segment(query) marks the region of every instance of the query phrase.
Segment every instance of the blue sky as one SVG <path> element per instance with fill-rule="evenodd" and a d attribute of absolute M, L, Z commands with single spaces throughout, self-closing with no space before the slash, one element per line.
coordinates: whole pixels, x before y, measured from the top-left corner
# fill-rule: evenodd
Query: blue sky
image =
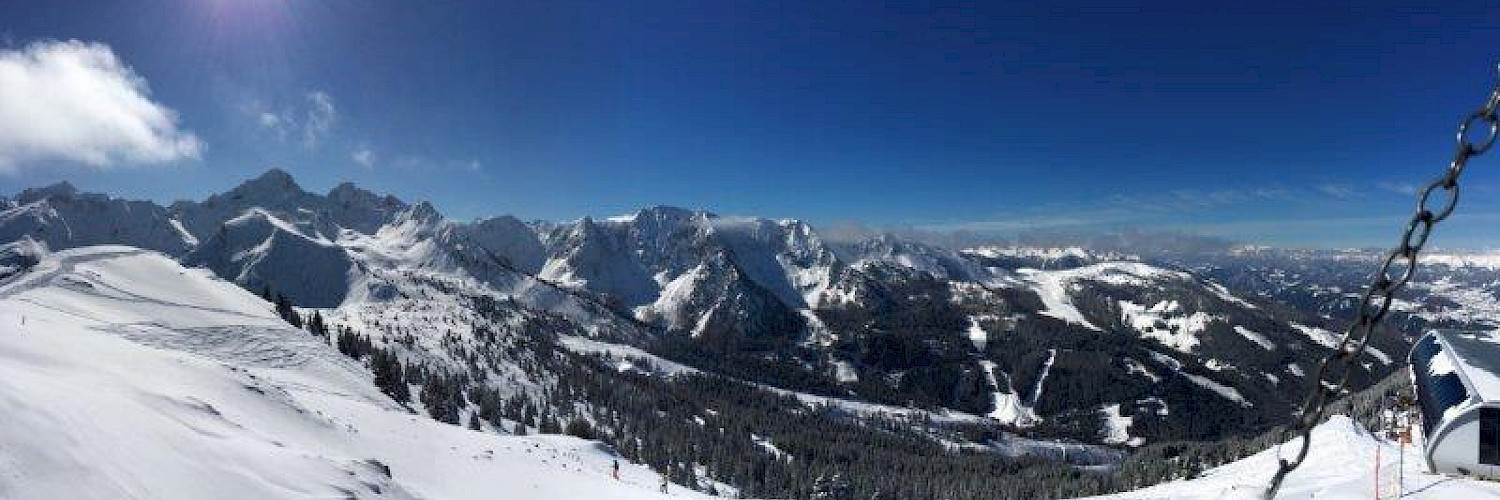
<path fill-rule="evenodd" d="M 220 192 L 274 165 L 289 171 L 307 188 L 322 191 L 345 179 L 408 199 L 429 199 L 451 217 L 503 214 L 546 220 L 617 214 L 655 203 L 836 224 L 980 231 L 1168 229 L 1297 247 L 1393 244 L 1414 187 L 1439 172 L 1451 153 L 1455 120 L 1481 102 L 1495 81 L 1500 49 L 1500 10 L 1479 3 L 1441 7 L 1310 2 L 1219 6 L 1212 2 L 1013 5 L 845 2 L 414 2 L 255 0 L 162 0 L 153 2 L 7 2 L 0 6 L 0 36 L 12 57 L 49 41 L 74 40 L 106 49 L 149 88 L 149 102 L 176 115 L 165 134 L 179 147 L 94 161 L 31 147 L 0 174 L 0 193 L 65 179 L 84 189 L 165 201 Z M 1468 173 L 1460 214 L 1435 237 L 1435 244 L 1458 247 L 1500 247 L 1500 157 L 1478 159 Z M 138 136 L 123 135 L 119 147 L 139 147 Z"/>

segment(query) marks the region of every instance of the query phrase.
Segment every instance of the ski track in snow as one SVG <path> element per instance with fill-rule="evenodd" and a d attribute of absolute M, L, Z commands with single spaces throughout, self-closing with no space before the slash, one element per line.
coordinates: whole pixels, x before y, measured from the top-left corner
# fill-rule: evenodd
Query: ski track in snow
<path fill-rule="evenodd" d="M 151 252 L 106 247 L 61 251 L 0 286 L 0 416 L 0 497 L 8 500 L 145 498 L 162 499 L 403 499 L 706 498 L 674 484 L 670 497 L 656 493 L 657 473 L 621 459 L 621 481 L 610 478 L 609 469 L 617 456 L 598 443 L 565 436 L 506 436 L 443 424 L 403 409 L 374 388 L 369 372 L 315 337 L 282 323 L 267 303 L 234 285 Z"/>
<path fill-rule="evenodd" d="M 1330 349 L 1336 349 L 1343 336 L 1325 329 L 1293 322 L 1291 326 L 1317 344 Z M 1384 365 L 1390 365 L 1393 361 L 1389 355 L 1366 344 L 1364 352 Z"/>
<path fill-rule="evenodd" d="M 1003 390 L 999 385 L 996 374 L 997 364 L 990 360 L 980 360 L 980 364 L 985 374 L 988 384 L 994 389 L 991 393 L 994 401 L 993 408 L 986 416 L 1007 425 L 1011 425 L 1024 428 L 1035 424 L 1040 421 L 1032 409 L 1023 403 L 1020 396 L 1010 384 L 1010 377 L 1006 375 L 1007 385 Z"/>
<path fill-rule="evenodd" d="M 665 498 L 655 492 L 656 474 L 643 466 L 622 463 L 622 481 L 607 478 L 613 455 L 596 443 L 563 436 L 516 437 L 474 432 L 408 413 L 374 389 L 364 368 L 306 333 L 281 324 L 264 301 L 201 270 L 185 270 L 161 254 L 123 247 L 97 247 L 59 252 L 0 284 L 0 411 L 9 420 L 0 430 L 6 453 L 0 457 L 0 497 L 11 499 L 53 498 L 454 498 Z M 1343 418 L 1318 426 L 1310 462 L 1291 477 L 1281 498 L 1365 498 L 1373 448 L 1381 446 L 1389 468 L 1397 449 L 1365 433 Z M 1211 470 L 1195 480 L 1172 482 L 1103 499 L 1250 498 L 1274 469 L 1275 449 Z M 1409 499 L 1500 498 L 1500 485 L 1410 472 Z M 567 336 L 562 344 L 579 352 L 609 353 L 623 361 L 649 359 L 654 370 L 670 375 L 697 371 L 634 348 Z M 919 411 L 784 391 L 810 404 L 832 404 L 854 412 L 905 415 Z M 1115 405 L 1105 405 L 1111 442 L 1129 442 L 1130 419 Z M 1058 351 L 1051 349 L 1029 394 L 1032 406 L 1038 401 Z M 1247 404 L 1236 391 L 1200 376 L 1181 374 L 1224 397 Z M 1007 407 L 998 391 L 992 417 L 1027 410 L 1014 390 Z M 980 362 L 989 383 L 999 389 L 993 362 Z M 978 418 L 954 412 L 933 414 L 938 420 Z M 1407 463 L 1420 464 L 1415 448 L 1409 448 Z M 674 496 L 702 496 L 674 486 Z M 781 452 L 768 440 L 760 445 L 770 453 Z M 1370 356 L 1389 364 L 1389 357 L 1373 350 Z M 1314 341 L 1322 333 L 1301 327 Z"/>
<path fill-rule="evenodd" d="M 1376 454 L 1379 448 L 1382 498 L 1394 498 L 1394 483 L 1399 476 L 1406 494 L 1400 498 L 1411 500 L 1500 500 L 1500 483 L 1425 473 L 1419 446 L 1403 446 L 1372 435 L 1346 416 L 1337 415 L 1314 429 L 1310 451 L 1304 464 L 1288 476 L 1277 497 L 1281 500 L 1358 500 L 1374 498 Z M 1280 447 L 1273 447 L 1240 460 L 1206 471 L 1196 478 L 1165 483 L 1139 490 L 1090 498 L 1094 500 L 1259 500 L 1277 467 L 1279 451 L 1289 459 L 1299 446 L 1301 438 L 1297 438 Z M 1397 476 L 1398 456 L 1404 453 L 1404 470 Z"/>
<path fill-rule="evenodd" d="M 1028 269 L 1024 269 L 1019 271 L 1024 279 L 1032 284 L 1035 290 L 1042 301 L 1045 309 L 1040 313 L 1057 319 L 1078 324 L 1093 330 L 1101 330 L 1086 320 L 1074 305 L 1069 297 L 1067 289 L 1071 275 L 1058 272 L 1040 271 Z"/>
<path fill-rule="evenodd" d="M 1236 325 L 1233 330 L 1248 340 L 1255 343 L 1267 351 L 1275 349 L 1275 344 L 1269 339 L 1260 333 L 1247 329 L 1242 326 Z"/>
<path fill-rule="evenodd" d="M 1042 366 L 1039 373 L 1038 378 L 1034 385 L 1028 406 L 1035 407 L 1041 396 L 1045 381 L 1056 358 L 1057 354 L 1057 349 L 1049 349 L 1049 356 Z"/>

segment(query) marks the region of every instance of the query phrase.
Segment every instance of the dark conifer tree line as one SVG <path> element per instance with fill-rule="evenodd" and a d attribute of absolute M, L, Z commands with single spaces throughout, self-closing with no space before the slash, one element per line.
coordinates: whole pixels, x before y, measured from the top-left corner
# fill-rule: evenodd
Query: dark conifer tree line
<path fill-rule="evenodd" d="M 1280 436 L 1276 432 L 1212 441 L 1172 441 L 1149 444 L 1101 467 L 1084 467 L 1050 458 L 1007 457 L 980 447 L 952 446 L 957 443 L 982 444 L 996 437 L 997 426 L 934 421 L 924 415 L 858 414 L 833 406 L 811 405 L 791 395 L 774 392 L 740 378 L 707 372 L 665 375 L 638 358 L 627 365 L 609 355 L 585 355 L 557 346 L 558 334 L 579 335 L 576 325 L 545 313 L 525 316 L 504 336 L 485 325 L 474 325 L 470 340 L 435 325 L 442 347 L 460 362 L 438 366 L 421 362 L 410 327 L 380 325 L 379 343 L 347 327 L 331 325 L 316 311 L 304 320 L 286 304 L 288 322 L 328 338 L 341 353 L 366 364 L 380 390 L 401 403 L 419 404 L 433 419 L 482 431 L 486 426 L 496 432 L 566 434 L 605 442 L 623 457 L 663 472 L 675 483 L 710 492 L 716 483 L 734 485 L 744 496 L 807 499 L 980 499 L 1080 497 L 1129 490 L 1168 480 L 1190 478 L 1207 469 L 1267 448 Z M 960 354 L 964 339 L 951 333 L 963 316 L 944 305 L 950 302 L 940 289 L 919 282 L 892 295 L 929 303 L 928 312 L 836 311 L 828 317 L 832 326 L 873 325 L 868 334 L 844 344 L 867 366 L 911 372 L 915 366 L 974 363 Z M 934 374 L 900 386 L 884 386 L 881 399 L 923 406 L 988 407 L 987 399 L 968 399 L 987 390 L 964 375 L 956 377 Z M 1059 324 L 1049 346 L 1064 353 L 1099 351 L 1098 338 Z M 1025 386 L 1039 375 L 1022 367 L 1039 365 L 1036 359 L 1013 359 L 992 351 L 991 358 L 1008 366 L 1017 386 Z M 504 367 L 519 368 L 545 382 L 530 390 L 494 383 Z M 1067 354 L 1056 359 L 1052 370 L 1093 370 L 1110 358 Z M 662 349 L 712 367 L 713 349 L 682 343 Z M 1363 417 L 1373 413 L 1372 395 L 1350 397 L 1345 408 Z M 1044 431 L 1096 441 L 1097 425 Z M 761 374 L 752 381 L 807 376 L 800 382 L 815 386 L 819 377 L 799 369 L 788 375 Z M 489 299 L 475 309 L 503 316 L 513 304 Z M 1126 391 L 1107 386 L 1053 389 L 1073 391 Z M 1017 335 L 1009 347 L 1029 347 L 1018 343 L 1037 335 Z M 766 352 L 788 352 L 774 339 Z M 267 291 L 281 312 L 286 300 Z M 1237 422 L 1209 419 L 1213 426 L 1233 426 Z M 1400 386 L 1387 380 L 1371 391 Z M 943 326 L 925 334 L 914 333 L 937 323 Z M 1031 357 L 1046 349 L 1030 348 Z M 937 400 L 919 395 L 944 394 Z"/>

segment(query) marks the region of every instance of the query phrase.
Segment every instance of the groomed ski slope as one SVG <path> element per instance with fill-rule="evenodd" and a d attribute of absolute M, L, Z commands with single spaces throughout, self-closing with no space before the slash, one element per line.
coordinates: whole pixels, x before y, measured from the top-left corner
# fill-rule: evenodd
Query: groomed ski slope
<path fill-rule="evenodd" d="M 1376 450 L 1379 446 L 1382 491 L 1380 498 L 1394 498 L 1399 445 L 1372 435 L 1347 417 L 1340 415 L 1315 428 L 1307 462 L 1289 475 L 1277 498 L 1283 500 L 1356 500 L 1374 499 Z M 1135 491 L 1098 497 L 1092 500 L 1171 500 L 1184 499 L 1244 500 L 1259 499 L 1276 468 L 1278 450 L 1273 448 L 1238 461 L 1207 471 L 1198 478 L 1166 483 Z M 1405 486 L 1403 500 L 1477 500 L 1500 499 L 1500 483 L 1430 474 L 1425 473 L 1421 454 L 1417 447 L 1408 445 L 1405 449 L 1403 481 Z M 1280 448 L 1288 459 L 1296 454 L 1300 441 L 1298 437 Z"/>
<path fill-rule="evenodd" d="M 658 475 L 644 467 L 622 462 L 622 481 L 608 477 L 613 456 L 598 443 L 562 436 L 502 436 L 441 424 L 401 408 L 376 390 L 367 371 L 308 334 L 280 323 L 266 302 L 203 270 L 185 269 L 163 255 L 126 247 L 92 247 L 50 254 L 31 270 L 0 283 L 0 499 L 281 499 L 380 498 L 465 499 L 702 498 L 674 484 L 670 498 L 656 493 Z"/>

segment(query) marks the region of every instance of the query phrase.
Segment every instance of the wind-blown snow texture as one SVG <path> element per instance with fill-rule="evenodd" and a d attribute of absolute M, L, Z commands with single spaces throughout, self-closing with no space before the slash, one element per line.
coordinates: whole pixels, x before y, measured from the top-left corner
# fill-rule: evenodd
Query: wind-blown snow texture
<path fill-rule="evenodd" d="M 172 397 L 215 397 L 241 379 L 226 379 L 196 364 L 217 363 L 272 381 L 272 386 L 255 386 L 315 415 L 364 422 L 368 430 L 402 414 L 369 387 L 364 369 L 330 353 L 269 314 L 268 305 L 213 275 L 256 292 L 265 288 L 369 339 L 408 362 L 464 371 L 475 354 L 492 355 L 491 387 L 508 395 L 541 389 L 550 374 L 526 372 L 524 352 L 477 352 L 479 334 L 522 335 L 542 324 L 574 352 L 613 352 L 622 371 L 645 370 L 629 358 L 669 375 L 707 370 L 752 382 L 808 402 L 833 402 L 858 414 L 895 415 L 906 412 L 1003 431 L 1030 428 L 1042 440 L 1061 438 L 1129 446 L 1174 439 L 1214 439 L 1231 433 L 1254 432 L 1285 420 L 1307 373 L 1328 350 L 1347 315 L 1349 282 L 1363 282 L 1367 263 L 1354 253 L 1303 261 L 1240 255 L 1182 263 L 1079 249 L 982 248 L 955 251 L 886 235 L 852 243 L 825 242 L 811 226 L 798 220 L 731 217 L 670 207 L 651 207 L 630 215 L 562 223 L 524 223 L 510 216 L 462 223 L 443 217 L 430 203 L 411 204 L 342 183 L 324 196 L 302 190 L 286 173 L 275 170 L 202 202 L 183 201 L 169 207 L 78 192 L 66 184 L 25 191 L 0 203 L 0 280 L 36 263 L 36 269 L 7 286 L 46 285 L 12 292 L 2 301 L 32 322 L 67 314 L 77 320 L 54 335 L 100 335 L 105 340 L 7 345 L 19 358 L 47 360 L 64 373 L 96 365 L 108 375 L 65 377 L 50 387 L 78 391 L 93 382 L 109 389 L 102 399 L 152 409 L 170 419 L 197 422 L 135 399 L 185 385 Z M 273 410 L 215 410 L 234 424 L 193 424 L 234 441 L 248 428 L 293 450 L 270 454 L 322 465 L 293 468 L 309 476 L 268 475 L 265 483 L 293 485 L 283 497 L 334 485 L 384 495 L 446 496 L 446 491 L 400 471 L 429 474 L 424 463 L 399 463 L 362 437 L 325 437 L 335 444 L 282 437 L 304 431 Z M 1398 303 L 1394 324 L 1408 333 L 1432 321 L 1456 321 L 1473 312 L 1480 321 L 1500 322 L 1500 304 L 1488 289 L 1500 274 L 1485 258 L 1449 258 L 1439 278 L 1412 284 L 1422 296 Z M 1396 369 L 1394 355 L 1406 347 L 1396 334 L 1378 338 L 1363 354 L 1355 379 L 1368 381 Z M 161 356 L 196 372 L 174 372 L 174 379 L 155 381 L 153 369 L 113 377 L 127 368 L 110 358 Z M 130 261 L 101 275 L 119 283 L 94 283 L 95 276 L 60 270 L 67 260 Z M 19 390 L 0 395 L 0 402 L 27 403 L 37 424 L 82 417 L 51 413 Z M 124 478 L 141 471 L 125 467 L 101 480 L 119 487 L 158 493 Z M 395 470 L 394 480 L 369 475 L 359 461 L 376 457 Z M 0 498 L 12 470 L 39 468 L 0 457 Z M 64 344 L 107 350 L 71 361 L 59 350 Z M 126 246 L 66 251 L 42 258 L 49 251 L 117 243 L 163 252 L 143 254 Z M 319 466 L 360 480 L 323 482 Z M 433 425 L 417 414 L 390 429 Z M 269 415 L 267 424 L 242 421 L 224 415 Z M 346 398 L 329 400 L 304 388 L 328 388 Z M 84 467 L 83 458 L 56 458 L 61 468 Z M 88 422 L 78 433 L 124 429 Z M 55 412 L 74 411 L 92 402 L 66 401 Z M 259 452 L 206 462 L 228 464 Z M 174 267 L 173 259 L 211 272 Z M 730 346 L 725 353 L 695 348 Z"/>
<path fill-rule="evenodd" d="M 164 255 L 127 247 L 93 247 L 55 253 L 0 285 L 0 415 L 0 499 L 227 498 L 413 498 L 444 499 L 665 498 L 656 492 L 656 473 L 625 463 L 620 482 L 608 476 L 613 455 L 596 443 L 563 436 L 509 437 L 442 424 L 399 407 L 371 385 L 369 372 L 305 332 L 290 328 L 275 315 L 270 304 L 202 270 L 185 269 Z M 673 496 L 700 496 L 675 487 Z"/>
<path fill-rule="evenodd" d="M 995 416 L 1004 424 L 1028 426 L 1068 411 L 1075 416 L 1113 402 L 1127 408 L 1146 397 L 1171 398 L 1167 392 L 1198 392 L 1237 403 L 1248 399 L 1269 414 L 1285 406 L 1280 389 L 1257 390 L 1254 386 L 1295 377 L 1292 366 L 1312 364 L 1309 358 L 1327 346 L 1318 335 L 1298 335 L 1282 312 L 1268 312 L 1216 283 L 1123 255 L 1096 255 L 1079 248 L 1047 249 L 987 247 L 955 251 L 886 235 L 853 243 L 829 244 L 803 221 L 724 216 L 669 207 L 651 207 L 627 216 L 553 224 L 526 224 L 508 216 L 463 223 L 446 219 L 429 203 L 410 204 L 342 183 L 323 196 L 305 191 L 286 172 L 272 170 L 222 194 L 162 207 L 78 192 L 66 184 L 21 192 L 0 215 L 0 238 L 29 238 L 52 250 L 115 242 L 162 251 L 190 266 L 204 266 L 254 292 L 268 288 L 299 306 L 320 308 L 354 326 L 428 292 L 423 282 L 442 282 L 469 295 L 490 295 L 533 312 L 560 316 L 580 326 L 589 337 L 643 347 L 667 335 L 681 334 L 705 343 L 747 339 L 775 341 L 806 352 L 780 352 L 784 369 L 799 370 L 797 358 L 815 360 L 805 368 L 826 379 L 824 393 L 872 398 L 920 367 L 855 352 L 892 352 L 856 320 L 865 315 L 923 315 L 934 306 L 909 299 L 928 292 L 912 286 L 933 279 L 944 286 L 966 320 L 951 333 L 966 337 L 972 353 L 953 353 L 939 381 L 983 377 L 978 387 L 940 387 L 932 392 L 956 397 L 925 402 Z M 1134 367 L 1151 359 L 1142 348 L 1124 352 L 1109 363 L 1114 373 L 1065 371 L 1057 380 L 1074 386 L 1077 377 L 1125 380 L 1136 394 L 1082 395 L 1092 400 L 1053 404 L 1048 399 L 1074 397 L 1065 391 L 1033 398 L 1033 375 L 1056 343 L 1073 344 L 1099 330 L 1136 338 L 1109 341 L 1172 350 L 1188 368 Z M 1141 374 L 1184 372 L 1188 387 L 1154 390 L 1161 380 Z M 1372 347 L 1368 353 L 1382 368 L 1390 358 Z M 1080 351 L 1066 350 L 1059 355 L 1067 366 Z M 910 393 L 884 398 L 887 403 L 908 402 Z M 1313 324 L 1312 318 L 1293 317 L 1301 327 Z M 1018 353 L 1017 337 L 1029 343 Z M 1118 430 L 1101 428 L 1101 438 Z"/>
<path fill-rule="evenodd" d="M 1335 416 L 1316 428 L 1312 435 L 1313 443 L 1305 464 L 1288 476 L 1277 498 L 1285 500 L 1350 500 L 1375 498 L 1377 447 L 1380 459 L 1382 498 L 1394 498 L 1394 484 L 1399 459 L 1404 462 L 1404 469 L 1400 475 L 1405 486 L 1403 499 L 1430 500 L 1471 500 L 1500 499 L 1500 483 L 1423 473 L 1420 448 L 1409 445 L 1403 448 L 1399 444 L 1373 436 L 1348 417 Z M 1165 483 L 1133 492 L 1097 497 L 1093 500 L 1175 500 L 1204 499 L 1245 500 L 1260 499 L 1276 468 L 1278 448 L 1273 448 L 1243 459 L 1206 471 L 1195 479 Z M 1299 446 L 1300 437 L 1285 444 L 1280 451 L 1290 457 Z M 1397 458 L 1403 452 L 1404 460 Z"/>

